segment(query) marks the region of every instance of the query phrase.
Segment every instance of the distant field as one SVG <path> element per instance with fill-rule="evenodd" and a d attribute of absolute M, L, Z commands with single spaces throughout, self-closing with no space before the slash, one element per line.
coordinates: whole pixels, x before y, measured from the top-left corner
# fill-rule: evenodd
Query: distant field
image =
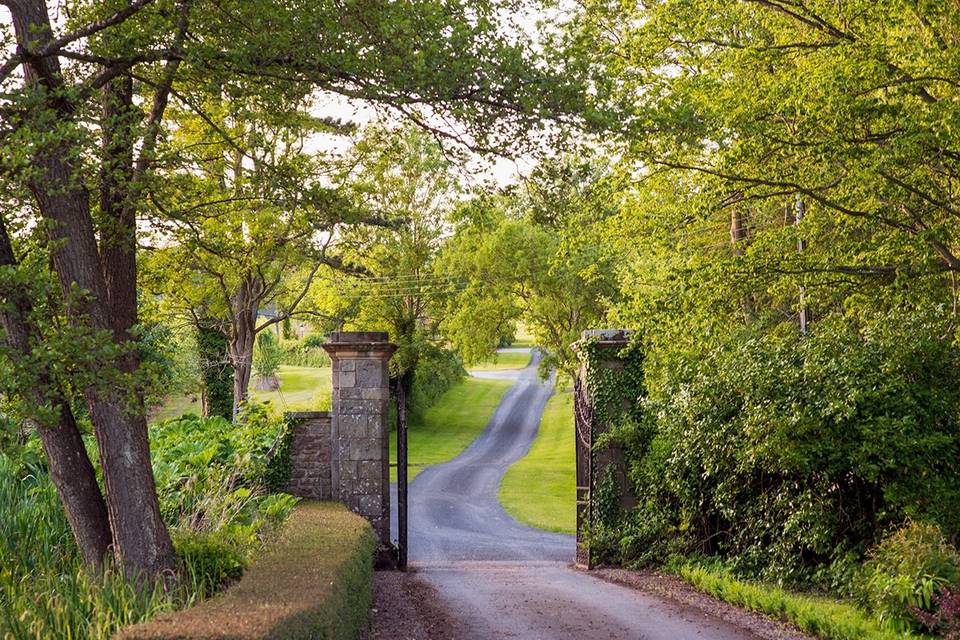
<path fill-rule="evenodd" d="M 574 533 L 576 513 L 575 502 L 575 448 L 573 417 L 573 394 L 569 391 L 554 394 L 548 402 L 542 418 L 538 434 L 527 455 L 510 467 L 501 484 L 498 495 L 502 506 L 517 520 L 542 529 L 564 533 Z"/>
<path fill-rule="evenodd" d="M 509 381 L 480 379 L 470 377 L 446 392 L 435 405 L 428 409 L 419 419 L 412 415 L 408 425 L 408 479 L 412 480 L 426 466 L 447 461 L 460 453 L 482 432 L 504 394 L 513 383 Z M 396 432 L 390 434 L 390 463 L 396 463 Z M 391 466 L 391 481 L 396 481 L 396 468 Z"/>
<path fill-rule="evenodd" d="M 529 364 L 531 357 L 531 352 L 497 352 L 494 360 L 469 366 L 469 370 L 481 371 L 519 369 L 524 368 Z"/>
<path fill-rule="evenodd" d="M 279 413 L 290 411 L 329 410 L 331 399 L 331 368 L 300 367 L 281 365 L 278 374 L 282 384 L 278 391 L 255 391 L 251 384 L 250 397 L 257 402 L 268 402 L 272 411 Z M 151 422 L 158 422 L 189 413 L 199 414 L 201 409 L 199 394 L 170 396 L 164 404 L 151 416 Z"/>
<path fill-rule="evenodd" d="M 509 346 L 514 347 L 532 347 L 536 346 L 533 337 L 523 325 L 518 328 L 514 342 Z"/>
<path fill-rule="evenodd" d="M 269 402 L 273 409 L 281 412 L 290 411 L 329 410 L 331 401 L 331 368 L 298 367 L 282 365 L 279 369 L 281 384 L 279 391 L 256 391 L 251 388 L 250 395 L 252 399 L 261 402 Z"/>

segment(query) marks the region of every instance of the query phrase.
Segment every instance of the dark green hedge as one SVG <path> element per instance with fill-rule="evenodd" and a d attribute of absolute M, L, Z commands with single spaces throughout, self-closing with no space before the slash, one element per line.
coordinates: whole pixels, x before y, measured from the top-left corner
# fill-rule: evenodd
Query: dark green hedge
<path fill-rule="evenodd" d="M 184 611 L 162 615 L 152 621 L 126 628 L 115 636 L 116 640 L 297 639 L 350 639 L 359 637 L 366 626 L 372 595 L 372 577 L 375 540 L 369 524 L 338 503 L 304 501 L 291 515 L 279 537 L 246 572 L 240 582 L 220 596 Z"/>

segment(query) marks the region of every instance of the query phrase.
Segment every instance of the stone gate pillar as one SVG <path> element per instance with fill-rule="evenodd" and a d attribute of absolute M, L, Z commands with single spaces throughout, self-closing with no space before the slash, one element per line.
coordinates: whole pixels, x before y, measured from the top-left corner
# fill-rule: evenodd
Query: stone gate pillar
<path fill-rule="evenodd" d="M 388 443 L 389 361 L 397 346 L 388 341 L 387 332 L 339 332 L 330 335 L 324 347 L 332 359 L 332 452 L 331 477 L 334 497 L 370 521 L 382 547 L 390 547 L 390 500 Z"/>
<path fill-rule="evenodd" d="M 614 525 L 603 520 L 616 519 L 636 505 L 636 498 L 628 478 L 624 453 L 619 445 L 611 444 L 599 449 L 595 447 L 595 442 L 635 405 L 640 388 L 636 388 L 637 380 L 626 374 L 628 365 L 623 356 L 624 349 L 630 344 L 632 332 L 627 330 L 589 330 L 582 333 L 581 340 L 571 345 L 580 358 L 581 365 L 575 380 L 576 484 L 577 518 L 577 541 L 576 564 L 583 568 L 592 568 L 596 562 L 595 553 L 589 547 L 587 532 L 598 525 Z M 602 385 L 608 385 L 606 389 L 597 388 Z"/>

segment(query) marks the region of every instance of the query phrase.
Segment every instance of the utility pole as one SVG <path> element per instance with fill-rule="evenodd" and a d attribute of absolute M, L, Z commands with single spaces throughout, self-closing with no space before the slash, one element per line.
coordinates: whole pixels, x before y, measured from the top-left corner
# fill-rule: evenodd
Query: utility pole
<path fill-rule="evenodd" d="M 738 257 L 745 255 L 745 243 L 748 237 L 747 223 L 745 214 L 737 207 L 733 207 L 731 211 L 730 240 L 731 245 L 734 255 Z M 748 324 L 753 317 L 753 303 L 749 294 L 744 294 L 741 303 L 744 314 L 745 320 Z"/>
<path fill-rule="evenodd" d="M 801 284 L 799 288 L 799 326 L 801 334 L 806 335 L 808 332 L 808 311 L 805 304 L 805 287 Z M 794 224 L 797 226 L 802 222 L 805 212 L 805 204 L 802 198 L 798 195 L 796 200 Z M 797 244 L 797 249 L 798 253 L 803 253 L 806 248 L 806 241 L 798 235 Z"/>

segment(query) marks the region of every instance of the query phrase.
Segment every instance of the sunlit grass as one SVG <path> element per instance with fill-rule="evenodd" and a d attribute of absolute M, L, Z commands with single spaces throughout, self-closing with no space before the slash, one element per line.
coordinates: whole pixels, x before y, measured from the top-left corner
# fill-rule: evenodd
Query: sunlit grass
<path fill-rule="evenodd" d="M 511 351 L 499 351 L 491 361 L 479 363 L 475 365 L 471 365 L 469 369 L 475 371 L 506 370 L 525 368 L 529 364 L 532 354 L 528 351 L 519 352 Z"/>
<path fill-rule="evenodd" d="M 269 402 L 272 409 L 279 412 L 296 411 L 329 410 L 331 401 L 331 368 L 300 367 L 280 365 L 278 373 L 281 383 L 279 391 L 256 391 L 251 386 L 250 398 L 258 402 Z"/>
<path fill-rule="evenodd" d="M 569 391 L 554 394 L 547 403 L 537 435 L 527 455 L 510 467 L 501 484 L 498 496 L 501 503 L 510 515 L 522 522 L 543 529 L 565 533 L 574 533 L 576 513 L 575 500 L 575 443 L 573 419 L 573 394 Z"/>
<path fill-rule="evenodd" d="M 426 466 L 447 461 L 460 453 L 481 433 L 497 408 L 503 395 L 512 386 L 512 381 L 492 380 L 469 377 L 444 393 L 437 403 L 419 415 L 410 415 L 408 422 L 408 479 L 411 480 Z M 390 435 L 390 463 L 396 463 L 396 432 Z M 391 481 L 396 481 L 396 468 L 391 466 Z"/>
<path fill-rule="evenodd" d="M 323 368 L 280 365 L 278 373 L 281 383 L 279 391 L 259 391 L 254 389 L 251 382 L 250 398 L 258 402 L 268 402 L 272 412 L 329 410 L 331 405 L 331 370 L 328 366 Z M 171 395 L 151 416 L 150 423 L 156 423 L 189 413 L 200 414 L 201 408 L 199 393 Z"/>

